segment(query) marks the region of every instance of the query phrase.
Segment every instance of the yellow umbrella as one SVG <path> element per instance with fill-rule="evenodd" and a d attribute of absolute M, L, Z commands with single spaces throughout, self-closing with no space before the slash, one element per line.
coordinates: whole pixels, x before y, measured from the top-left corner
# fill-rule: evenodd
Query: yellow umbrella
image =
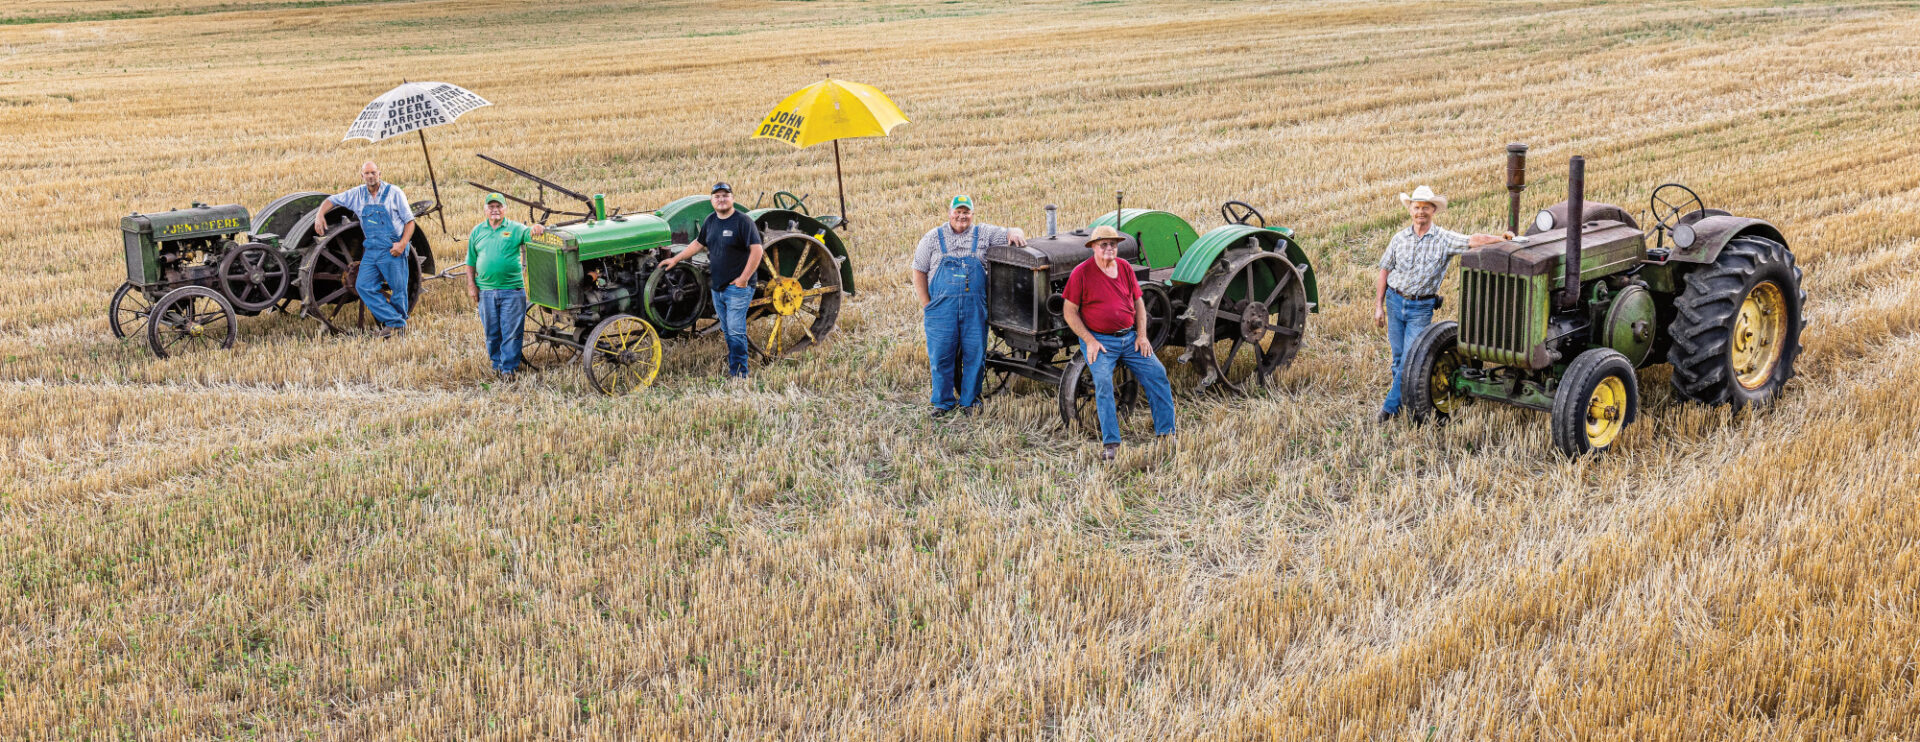
<path fill-rule="evenodd" d="M 802 149 L 823 142 L 834 141 L 836 178 L 839 189 L 842 222 L 846 220 L 846 204 L 838 143 L 840 139 L 889 135 L 890 129 L 909 121 L 898 107 L 884 94 L 872 86 L 828 78 L 791 94 L 779 103 L 762 120 L 753 137 L 778 140 Z"/>

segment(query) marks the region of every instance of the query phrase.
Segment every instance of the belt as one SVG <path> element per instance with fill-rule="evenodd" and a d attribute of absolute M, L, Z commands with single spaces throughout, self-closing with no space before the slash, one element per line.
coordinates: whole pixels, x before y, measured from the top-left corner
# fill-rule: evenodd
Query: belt
<path fill-rule="evenodd" d="M 1422 301 L 1437 298 L 1438 294 L 1431 294 L 1415 296 L 1405 294 L 1396 289 L 1389 287 L 1389 290 L 1407 300 L 1414 301 Z"/>

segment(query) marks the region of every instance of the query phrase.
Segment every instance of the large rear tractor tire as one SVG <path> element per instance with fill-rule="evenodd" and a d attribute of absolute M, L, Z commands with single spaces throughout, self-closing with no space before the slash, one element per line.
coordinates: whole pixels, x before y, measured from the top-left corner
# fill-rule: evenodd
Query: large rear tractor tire
<path fill-rule="evenodd" d="M 1735 238 L 1722 249 L 1715 262 L 1686 274 L 1684 290 L 1676 302 L 1677 317 L 1669 330 L 1673 340 L 1667 357 L 1674 367 L 1672 384 L 1683 398 L 1712 405 L 1730 404 L 1735 408 L 1773 399 L 1793 373 L 1793 362 L 1799 354 L 1805 296 L 1792 253 L 1780 243 L 1752 234 Z"/>
<path fill-rule="evenodd" d="M 1551 413 L 1551 429 L 1554 444 L 1568 456 L 1575 457 L 1609 449 L 1628 425 L 1637 417 L 1638 387 L 1633 365 L 1624 355 L 1610 348 L 1594 348 L 1581 353 L 1568 368 L 1555 393 Z"/>

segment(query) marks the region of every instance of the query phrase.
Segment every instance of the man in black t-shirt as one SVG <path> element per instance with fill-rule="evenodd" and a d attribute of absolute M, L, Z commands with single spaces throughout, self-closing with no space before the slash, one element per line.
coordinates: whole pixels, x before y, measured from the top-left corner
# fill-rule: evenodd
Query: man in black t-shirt
<path fill-rule="evenodd" d="M 704 219 L 695 241 L 662 263 L 656 270 L 668 270 L 679 262 L 704 250 L 710 250 L 708 271 L 714 309 L 728 346 L 727 373 L 728 378 L 746 378 L 748 374 L 748 344 L 746 318 L 754 293 L 750 281 L 762 260 L 763 248 L 759 231 L 750 217 L 734 208 L 733 195 L 729 184 L 720 181 L 711 190 L 711 202 L 715 212 Z"/>

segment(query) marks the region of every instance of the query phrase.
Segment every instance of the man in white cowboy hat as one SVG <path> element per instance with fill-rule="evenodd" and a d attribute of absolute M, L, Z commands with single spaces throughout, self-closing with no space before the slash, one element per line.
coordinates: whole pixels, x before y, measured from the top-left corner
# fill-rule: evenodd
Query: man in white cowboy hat
<path fill-rule="evenodd" d="M 1116 258 L 1123 236 L 1111 226 L 1102 226 L 1091 232 L 1087 244 L 1094 254 L 1073 270 L 1063 290 L 1065 320 L 1079 340 L 1095 387 L 1095 398 L 1103 445 L 1101 460 L 1113 460 L 1121 442 L 1112 377 L 1116 366 L 1124 364 L 1138 381 L 1150 404 L 1156 435 L 1164 438 L 1175 433 L 1175 418 L 1170 383 L 1164 367 L 1156 356 L 1148 338 L 1148 313 L 1132 266 Z"/>
<path fill-rule="evenodd" d="M 1387 328 L 1392 354 L 1392 385 L 1376 419 L 1383 423 L 1399 413 L 1406 353 L 1420 333 L 1426 329 L 1440 303 L 1438 292 L 1452 257 L 1476 248 L 1510 239 L 1511 233 L 1498 236 L 1486 234 L 1465 235 L 1433 224 L 1434 215 L 1446 208 L 1447 197 L 1434 193 L 1428 185 L 1419 185 L 1412 194 L 1400 193 L 1399 198 L 1411 217 L 1412 225 L 1395 233 L 1379 263 L 1375 318 L 1376 326 Z"/>

